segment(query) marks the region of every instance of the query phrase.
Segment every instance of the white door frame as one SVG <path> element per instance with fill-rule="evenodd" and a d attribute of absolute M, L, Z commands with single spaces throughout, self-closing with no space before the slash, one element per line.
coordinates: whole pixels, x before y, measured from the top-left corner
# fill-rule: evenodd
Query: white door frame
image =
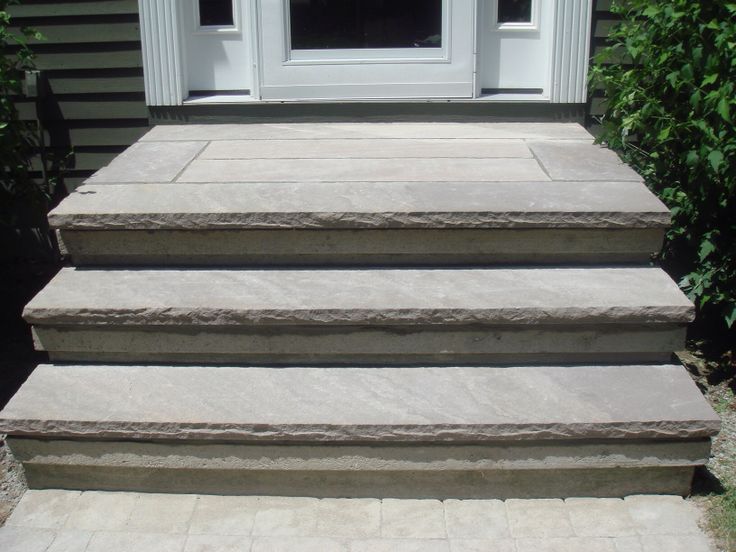
<path fill-rule="evenodd" d="M 185 3 L 180 0 L 139 0 L 144 74 L 147 106 L 167 106 L 182 105 L 188 94 L 186 74 L 187 68 L 181 19 L 181 11 Z M 593 0 L 541 0 L 555 3 L 554 42 L 549 80 L 549 103 L 582 103 L 586 101 L 586 88 Z M 253 42 L 254 60 L 261 60 L 258 21 L 255 0 L 244 0 L 251 25 L 250 37 Z M 257 94 L 262 84 L 260 67 L 253 67 L 253 91 Z M 477 50 L 478 36 L 475 40 Z"/>

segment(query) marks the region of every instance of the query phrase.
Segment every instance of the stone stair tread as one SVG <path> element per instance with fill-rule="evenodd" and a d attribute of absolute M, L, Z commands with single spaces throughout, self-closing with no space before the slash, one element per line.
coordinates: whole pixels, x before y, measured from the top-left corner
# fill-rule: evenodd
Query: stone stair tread
<path fill-rule="evenodd" d="M 538 227 L 569 228 L 661 228 L 669 226 L 670 214 L 666 207 L 640 182 L 321 182 L 168 184 L 88 184 L 81 187 L 50 213 L 49 221 L 55 228 L 85 230 L 126 229 L 360 228 L 521 228 Z"/>
<path fill-rule="evenodd" d="M 396 139 L 469 139 L 538 140 L 588 140 L 592 142 L 593 138 L 581 124 L 545 122 L 540 123 L 496 122 L 347 122 L 308 123 L 291 123 L 241 124 L 204 124 L 158 125 L 141 138 L 140 142 L 242 140 L 246 139 L 271 140 Z"/>
<path fill-rule="evenodd" d="M 614 324 L 660 323 L 679 324 L 691 321 L 694 307 L 662 269 L 647 267 L 609 268 L 349 269 L 316 270 L 172 269 L 89 269 L 65 268 L 25 307 L 25 320 L 37 324 L 207 326 L 300 324 L 307 325 L 496 324 L 501 325 L 591 323 Z"/>
<path fill-rule="evenodd" d="M 40 365 L 0 415 L 0 432 L 26 437 L 202 440 L 277 442 L 461 442 L 602 439 L 702 439 L 717 433 L 720 421 L 682 366 L 666 365 L 469 367 L 407 368 L 261 368 L 188 366 Z"/>

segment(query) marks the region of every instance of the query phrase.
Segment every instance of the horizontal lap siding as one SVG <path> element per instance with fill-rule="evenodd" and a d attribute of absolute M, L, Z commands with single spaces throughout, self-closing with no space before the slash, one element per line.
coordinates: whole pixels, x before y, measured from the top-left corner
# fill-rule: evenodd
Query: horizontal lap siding
<path fill-rule="evenodd" d="M 609 33 L 612 27 L 620 18 L 610 11 L 611 5 L 613 0 L 596 0 L 594 3 L 594 9 L 592 21 L 591 44 L 591 54 L 596 55 L 604 49 L 607 44 Z M 601 90 L 593 90 L 589 96 L 587 110 L 587 124 L 590 130 L 595 133 L 599 125 L 598 121 L 604 112 L 604 98 Z"/>
<path fill-rule="evenodd" d="M 68 188 L 72 188 L 142 136 L 148 128 L 148 113 L 145 103 L 139 18 L 137 0 L 98 0 L 54 1 L 24 0 L 20 6 L 10 6 L 13 27 L 29 26 L 39 30 L 47 39 L 41 42 L 32 41 L 31 45 L 37 56 L 35 65 L 45 73 L 49 86 L 49 93 L 38 112 L 45 127 L 46 144 L 53 156 L 61 157 L 71 151 L 72 155 L 67 157 L 64 178 Z M 35 120 L 37 111 L 35 100 L 19 99 L 18 108 L 23 119 Z M 40 158 L 33 162 L 34 169 L 40 170 Z"/>

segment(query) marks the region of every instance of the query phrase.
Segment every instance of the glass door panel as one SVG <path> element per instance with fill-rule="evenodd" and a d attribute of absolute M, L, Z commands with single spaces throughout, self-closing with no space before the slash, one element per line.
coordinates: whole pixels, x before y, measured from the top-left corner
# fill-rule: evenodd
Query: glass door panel
<path fill-rule="evenodd" d="M 411 48 L 440 48 L 442 44 L 443 13 L 441 0 L 289 0 L 291 44 L 291 50 Z"/>

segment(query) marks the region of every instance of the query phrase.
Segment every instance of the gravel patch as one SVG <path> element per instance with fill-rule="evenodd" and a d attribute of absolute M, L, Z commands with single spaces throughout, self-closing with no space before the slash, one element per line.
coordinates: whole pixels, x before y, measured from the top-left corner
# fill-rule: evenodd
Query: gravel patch
<path fill-rule="evenodd" d="M 27 485 L 24 472 L 22 466 L 13 456 L 4 439 L 5 436 L 0 436 L 0 526 L 3 525 L 27 489 Z"/>

